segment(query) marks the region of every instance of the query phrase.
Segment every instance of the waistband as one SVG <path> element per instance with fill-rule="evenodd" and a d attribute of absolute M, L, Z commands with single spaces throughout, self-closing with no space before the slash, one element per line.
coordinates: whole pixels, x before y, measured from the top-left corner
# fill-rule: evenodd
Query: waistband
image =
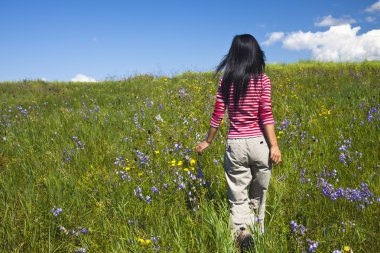
<path fill-rule="evenodd" d="M 246 142 L 251 140 L 255 140 L 262 139 L 265 137 L 262 135 L 260 136 L 256 136 L 244 138 L 229 138 L 227 139 L 227 143 L 239 143 Z"/>

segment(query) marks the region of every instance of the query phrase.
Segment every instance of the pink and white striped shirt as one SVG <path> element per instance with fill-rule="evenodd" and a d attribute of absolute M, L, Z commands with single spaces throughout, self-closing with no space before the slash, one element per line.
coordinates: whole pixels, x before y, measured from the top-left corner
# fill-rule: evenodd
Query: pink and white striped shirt
<path fill-rule="evenodd" d="M 234 108 L 233 95 L 233 85 L 231 88 L 229 100 L 228 111 L 230 126 L 227 138 L 246 138 L 260 136 L 264 135 L 264 125 L 274 124 L 271 101 L 271 83 L 269 77 L 263 73 L 258 79 L 256 85 L 254 83 L 254 79 L 251 77 L 246 95 L 242 103 L 236 108 Z M 212 126 L 218 128 L 226 110 L 226 106 L 221 93 L 221 84 L 222 80 L 220 80 L 215 105 L 210 124 Z"/>

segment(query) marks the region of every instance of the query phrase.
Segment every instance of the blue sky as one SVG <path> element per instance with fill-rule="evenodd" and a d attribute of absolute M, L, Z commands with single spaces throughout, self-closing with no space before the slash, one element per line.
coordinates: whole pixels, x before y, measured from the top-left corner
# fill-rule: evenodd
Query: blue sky
<path fill-rule="evenodd" d="M 183 0 L 145 0 L 135 1 L 123 0 L 1 0 L 0 5 L 0 81 L 13 81 L 27 79 L 39 79 L 69 81 L 81 74 L 85 80 L 121 79 L 135 74 L 174 75 L 188 70 L 195 71 L 212 71 L 227 52 L 234 34 L 251 33 L 261 44 L 266 54 L 268 63 L 287 63 L 311 59 L 323 61 L 343 61 L 380 60 L 380 0 L 358 0 L 280 1 L 268 0 L 264 1 L 242 0 L 231 1 Z"/>

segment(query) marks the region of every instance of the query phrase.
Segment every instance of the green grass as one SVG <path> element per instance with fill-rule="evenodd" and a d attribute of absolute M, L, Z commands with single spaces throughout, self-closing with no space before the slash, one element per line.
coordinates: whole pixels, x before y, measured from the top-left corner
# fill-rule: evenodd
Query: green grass
<path fill-rule="evenodd" d="M 238 252 L 229 237 L 228 218 L 229 214 L 223 168 L 224 143 L 227 130 L 226 120 L 221 126 L 216 139 L 203 156 L 198 158 L 193 150 L 197 142 L 202 140 L 207 132 L 214 102 L 218 80 L 212 73 L 195 73 L 187 72 L 172 78 L 148 76 L 137 76 L 126 80 L 97 83 L 51 83 L 40 81 L 25 81 L 0 84 L 0 252 L 73 252 L 82 249 L 92 252 Z M 266 231 L 264 235 L 255 232 L 255 252 L 308 252 L 309 240 L 319 243 L 316 252 L 332 252 L 348 245 L 355 252 L 380 252 L 380 201 L 379 153 L 380 147 L 380 62 L 348 63 L 325 63 L 305 62 L 291 65 L 269 65 L 266 70 L 272 82 L 272 101 L 277 133 L 284 162 L 274 168 L 267 199 Z M 362 189 L 362 199 L 348 199 L 336 192 L 340 188 L 343 195 L 352 197 Z M 197 178 L 196 159 L 200 162 L 205 178 Z M 53 207 L 62 208 L 62 212 L 56 217 L 51 212 Z M 298 224 L 298 231 L 292 232 L 291 220 Z M 333 201 L 330 193 L 338 195 Z M 306 228 L 301 234 L 300 225 Z"/>

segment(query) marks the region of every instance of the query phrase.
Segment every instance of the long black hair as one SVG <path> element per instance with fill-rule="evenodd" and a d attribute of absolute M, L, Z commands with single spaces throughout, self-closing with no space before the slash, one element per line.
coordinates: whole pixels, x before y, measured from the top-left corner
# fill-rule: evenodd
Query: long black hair
<path fill-rule="evenodd" d="M 221 92 L 224 100 L 227 105 L 229 104 L 230 89 L 232 84 L 234 89 L 233 100 L 235 107 L 239 104 L 240 99 L 246 96 L 250 78 L 254 77 L 254 82 L 256 86 L 259 76 L 265 71 L 265 54 L 261 49 L 256 39 L 251 34 L 245 34 L 241 35 L 236 35 L 233 39 L 229 52 L 224 57 L 216 69 L 216 74 L 224 69 L 224 73 L 221 86 Z"/>

